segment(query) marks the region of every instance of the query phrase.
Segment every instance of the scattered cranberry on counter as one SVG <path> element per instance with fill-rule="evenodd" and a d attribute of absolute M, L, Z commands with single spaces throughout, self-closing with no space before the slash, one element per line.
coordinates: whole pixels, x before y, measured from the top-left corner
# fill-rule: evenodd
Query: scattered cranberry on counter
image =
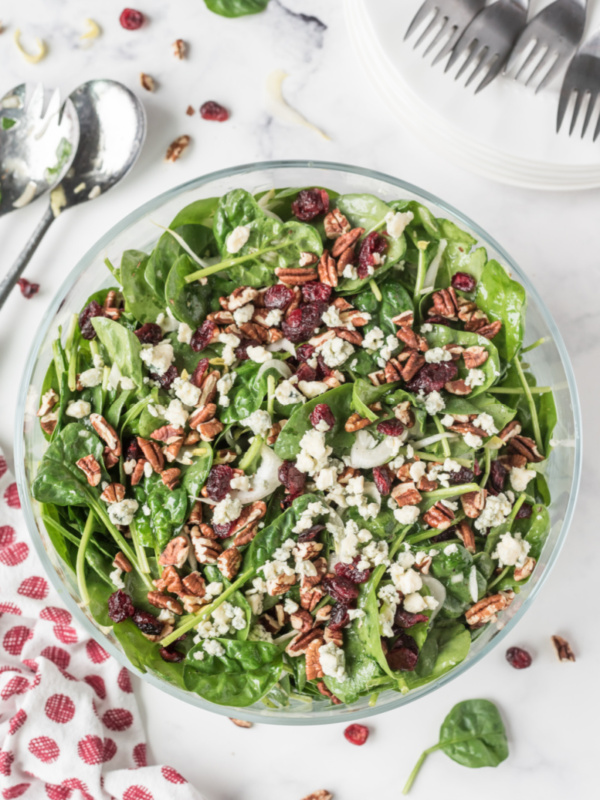
<path fill-rule="evenodd" d="M 40 285 L 37 283 L 33 283 L 24 278 L 18 278 L 18 284 L 22 294 L 26 299 L 29 299 L 35 295 L 39 291 Z"/>
<path fill-rule="evenodd" d="M 122 27 L 127 30 L 137 30 L 144 24 L 144 15 L 140 11 L 126 7 L 121 14 L 119 20 Z"/>
<path fill-rule="evenodd" d="M 518 647 L 510 647 L 506 653 L 506 658 L 510 665 L 516 669 L 524 669 L 529 667 L 532 662 L 532 656 L 525 650 Z"/>
<path fill-rule="evenodd" d="M 200 114 L 203 119 L 207 120 L 223 122 L 229 119 L 229 112 L 225 107 L 214 101 L 207 101 L 200 107 Z"/>
<path fill-rule="evenodd" d="M 355 745 L 361 746 L 367 741 L 369 734 L 369 730 L 366 726 L 359 724 L 350 724 L 344 731 L 345 738 L 351 743 Z"/>

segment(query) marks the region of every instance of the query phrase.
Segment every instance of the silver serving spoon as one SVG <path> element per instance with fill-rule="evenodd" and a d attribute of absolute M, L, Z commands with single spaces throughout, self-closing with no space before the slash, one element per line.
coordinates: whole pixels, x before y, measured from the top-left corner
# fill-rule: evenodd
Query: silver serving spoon
<path fill-rule="evenodd" d="M 20 255 L 0 284 L 0 309 L 53 221 L 62 211 L 85 201 L 94 199 L 104 193 L 125 176 L 135 164 L 145 138 L 146 120 L 143 106 L 131 91 L 118 82 L 103 79 L 89 81 L 76 89 L 70 96 L 79 118 L 81 135 L 73 164 L 63 180 L 51 193 L 49 207 Z"/>
<path fill-rule="evenodd" d="M 0 216 L 27 205 L 41 194 L 58 184 L 66 174 L 72 163 L 79 143 L 79 120 L 72 102 L 68 99 L 61 108 L 59 91 L 46 91 L 41 84 L 34 86 L 21 84 L 6 94 L 0 101 Z"/>

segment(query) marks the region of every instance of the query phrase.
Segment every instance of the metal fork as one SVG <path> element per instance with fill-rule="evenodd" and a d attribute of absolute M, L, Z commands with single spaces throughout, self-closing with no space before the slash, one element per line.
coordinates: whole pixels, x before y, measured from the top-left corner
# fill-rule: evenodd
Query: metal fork
<path fill-rule="evenodd" d="M 585 97 L 589 95 L 581 136 L 583 139 L 596 105 L 600 88 L 600 31 L 598 31 L 583 45 L 570 63 L 564 78 L 559 100 L 557 119 L 557 133 L 560 129 L 572 94 L 575 93 L 575 102 L 568 135 L 572 134 Z M 600 115 L 594 129 L 593 140 L 594 142 L 600 134 Z"/>
<path fill-rule="evenodd" d="M 454 80 L 458 80 L 465 71 L 478 60 L 475 68 L 464 85 L 469 86 L 474 79 L 484 71 L 484 76 L 475 93 L 479 92 L 492 82 L 504 66 L 516 39 L 526 24 L 529 0 L 496 0 L 498 1 L 480 11 L 463 33 L 452 52 L 445 69 L 446 73 L 467 50 L 468 56 L 458 71 Z"/>
<path fill-rule="evenodd" d="M 427 37 L 431 33 L 439 26 L 437 33 L 431 40 L 423 53 L 424 58 L 442 40 L 447 37 L 444 45 L 432 63 L 433 66 L 450 53 L 463 32 L 474 17 L 485 5 L 486 0 L 425 0 L 408 27 L 404 39 L 408 39 L 417 28 L 432 14 L 432 18 L 415 43 L 414 49 L 418 48 Z"/>
<path fill-rule="evenodd" d="M 507 73 L 513 71 L 525 52 L 531 47 L 528 55 L 514 76 L 517 80 L 526 73 L 526 69 L 533 66 L 538 57 L 538 62 L 525 82 L 526 87 L 531 84 L 547 70 L 535 91 L 538 92 L 551 81 L 573 55 L 581 41 L 584 32 L 587 10 L 587 0 L 556 0 L 539 12 L 528 24 L 520 36 L 512 52 L 506 68 Z"/>

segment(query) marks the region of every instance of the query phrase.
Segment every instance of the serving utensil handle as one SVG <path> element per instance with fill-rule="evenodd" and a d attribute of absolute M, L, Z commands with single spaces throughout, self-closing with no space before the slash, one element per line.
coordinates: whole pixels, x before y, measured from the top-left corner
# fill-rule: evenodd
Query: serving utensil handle
<path fill-rule="evenodd" d="M 41 241 L 46 232 L 55 218 L 51 208 L 48 207 L 44 215 L 38 224 L 30 238 L 9 271 L 4 277 L 0 283 L 0 309 L 1 309 L 14 286 L 26 267 Z"/>

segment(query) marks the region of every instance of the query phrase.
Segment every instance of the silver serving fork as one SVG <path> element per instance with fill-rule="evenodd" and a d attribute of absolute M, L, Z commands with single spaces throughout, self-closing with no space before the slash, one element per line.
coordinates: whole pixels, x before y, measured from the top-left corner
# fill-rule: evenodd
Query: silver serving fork
<path fill-rule="evenodd" d="M 575 52 L 581 41 L 584 32 L 587 10 L 587 0 L 557 0 L 541 10 L 528 24 L 520 36 L 512 52 L 506 68 L 506 73 L 514 71 L 522 57 L 530 49 L 527 56 L 514 76 L 517 80 L 524 76 L 529 68 L 534 67 L 525 81 L 526 86 L 535 83 L 536 79 L 543 75 L 536 89 L 536 93 L 549 83 L 566 64 Z"/>
<path fill-rule="evenodd" d="M 0 99 L 0 216 L 22 207 L 59 183 L 68 171 L 76 152 L 79 140 L 79 120 L 73 104 L 68 98 L 62 106 L 58 91 L 46 92 L 41 84 L 31 88 L 22 83 Z"/>
<path fill-rule="evenodd" d="M 425 58 L 435 46 L 446 38 L 445 43 L 436 56 L 432 64 L 433 66 L 450 53 L 465 29 L 471 21 L 485 5 L 486 0 L 425 0 L 408 27 L 404 39 L 408 39 L 419 26 L 427 20 L 432 13 L 432 18 L 415 43 L 414 48 L 418 48 L 425 39 L 438 28 L 437 32 L 425 49 L 423 54 Z"/>
<path fill-rule="evenodd" d="M 569 132 L 569 136 L 573 133 L 584 99 L 588 96 L 588 101 L 581 135 L 583 139 L 596 106 L 600 87 L 600 31 L 598 31 L 583 45 L 568 66 L 563 82 L 559 100 L 557 119 L 557 133 L 560 129 L 572 94 L 575 93 L 575 99 Z M 598 116 L 593 135 L 594 142 L 600 134 L 600 116 Z"/>
<path fill-rule="evenodd" d="M 475 93 L 479 92 L 492 82 L 505 65 L 517 37 L 526 24 L 529 0 L 499 0 L 483 9 L 473 20 L 464 32 L 454 48 L 445 69 L 447 73 L 463 54 L 468 53 L 467 57 L 456 74 L 455 81 L 470 67 L 477 64 L 464 85 L 469 86 L 476 77 L 483 74 L 483 78 L 479 84 Z"/>

